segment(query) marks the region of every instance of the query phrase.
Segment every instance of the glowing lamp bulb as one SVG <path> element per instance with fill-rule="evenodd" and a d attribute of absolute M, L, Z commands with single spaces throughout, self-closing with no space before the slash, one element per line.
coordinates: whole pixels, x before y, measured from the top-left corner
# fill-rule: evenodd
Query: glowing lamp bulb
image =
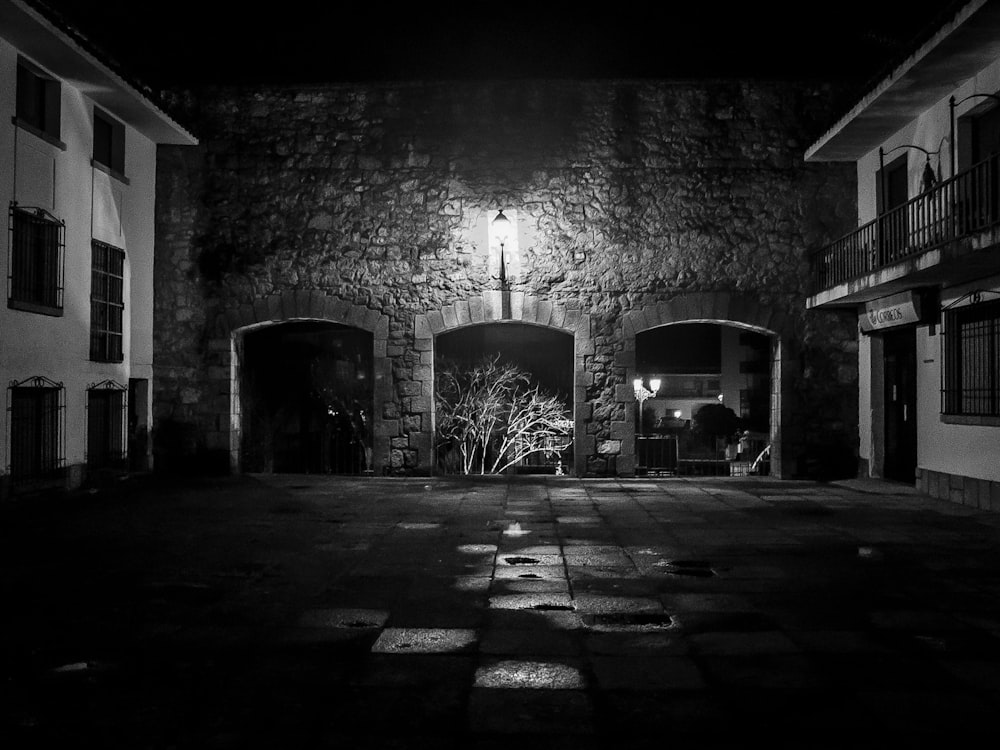
<path fill-rule="evenodd" d="M 492 222 L 492 227 L 494 236 L 499 244 L 505 245 L 508 239 L 510 231 L 510 222 L 501 209 Z"/>

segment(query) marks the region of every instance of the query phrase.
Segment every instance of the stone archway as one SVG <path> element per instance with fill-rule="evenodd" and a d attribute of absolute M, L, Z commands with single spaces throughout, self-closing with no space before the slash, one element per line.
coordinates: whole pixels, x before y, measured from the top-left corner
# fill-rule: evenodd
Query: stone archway
<path fill-rule="evenodd" d="M 588 378 L 585 359 L 595 353 L 589 316 L 574 307 L 520 292 L 488 291 L 414 317 L 414 347 L 421 357 L 420 369 L 414 368 L 413 380 L 421 383 L 421 415 L 424 428 L 420 438 L 420 454 L 428 463 L 421 462 L 421 467 L 433 471 L 434 421 L 433 396 L 435 339 L 439 334 L 467 326 L 488 323 L 515 322 L 551 328 L 572 335 L 574 344 L 573 366 L 574 370 L 573 417 L 574 427 L 574 474 L 579 477 L 585 473 L 587 457 L 595 451 L 595 439 L 586 429 L 592 410 L 587 398 Z"/>
<path fill-rule="evenodd" d="M 294 321 L 316 321 L 337 323 L 372 333 L 373 409 L 373 468 L 375 474 L 381 474 L 389 459 L 389 437 L 398 433 L 398 421 L 385 420 L 386 404 L 392 401 L 392 368 L 387 356 L 388 318 L 380 311 L 354 304 L 320 290 L 289 290 L 257 300 L 254 304 L 244 304 L 228 309 L 219 316 L 208 346 L 213 361 L 209 374 L 210 379 L 217 382 L 215 392 L 228 400 L 228 424 L 220 425 L 217 434 L 211 437 L 214 449 L 228 451 L 230 470 L 239 471 L 241 466 L 241 437 L 240 360 L 243 333 L 264 327 Z"/>
<path fill-rule="evenodd" d="M 760 304 L 749 296 L 720 292 L 700 292 L 682 295 L 666 302 L 647 305 L 624 314 L 622 325 L 623 348 L 616 363 L 627 370 L 626 384 L 618 387 L 615 399 L 626 419 L 612 425 L 612 436 L 621 438 L 622 454 L 618 459 L 619 473 L 634 475 L 636 434 L 635 411 L 635 396 L 631 383 L 636 374 L 636 334 L 666 325 L 697 322 L 736 326 L 768 335 L 773 340 L 771 382 L 771 475 L 786 478 L 792 474 L 789 462 L 783 461 L 782 443 L 786 432 L 786 421 L 791 417 L 783 407 L 783 390 L 789 382 L 792 363 L 788 353 L 790 334 L 790 322 L 786 314 L 769 306 Z"/>

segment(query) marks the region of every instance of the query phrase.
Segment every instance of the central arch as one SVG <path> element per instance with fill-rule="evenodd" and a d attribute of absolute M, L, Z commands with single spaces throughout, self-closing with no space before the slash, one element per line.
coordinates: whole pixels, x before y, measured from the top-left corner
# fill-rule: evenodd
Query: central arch
<path fill-rule="evenodd" d="M 436 467 L 443 473 L 489 471 L 563 474 L 573 469 L 571 433 L 567 419 L 572 412 L 573 384 L 573 339 L 568 333 L 552 327 L 511 321 L 472 324 L 440 333 L 435 339 L 435 388 L 468 395 L 462 388 L 477 379 L 476 393 L 482 395 L 499 385 L 501 378 L 513 390 L 502 393 L 493 390 L 493 398 L 455 401 L 457 420 L 450 423 L 465 435 L 470 423 L 466 419 L 472 409 L 487 410 L 489 406 L 521 404 L 516 412 L 521 419 L 514 418 L 515 432 L 507 433 L 511 418 L 497 424 L 492 439 L 483 444 L 476 440 L 448 441 L 450 446 L 440 445 Z M 436 391 L 434 401 L 436 426 L 440 427 L 445 417 L 440 413 L 442 394 Z M 515 394 L 535 393 L 538 397 L 522 401 Z M 509 443 L 497 451 L 497 438 L 502 442 L 505 435 Z M 541 430 L 554 432 L 543 437 Z M 474 443 L 480 449 L 468 451 Z M 516 376 L 511 376 L 511 367 L 516 369 Z M 466 450 L 457 450 L 461 442 Z M 450 376 L 442 380 L 440 376 L 445 373 Z"/>
<path fill-rule="evenodd" d="M 573 473 L 581 477 L 585 472 L 587 456 L 594 450 L 594 436 L 588 436 L 586 427 L 591 411 L 587 401 L 586 358 L 594 354 L 594 345 L 591 335 L 590 318 L 577 307 L 519 292 L 488 290 L 480 294 L 416 316 L 414 320 L 414 348 L 421 353 L 421 371 L 419 379 L 424 385 L 425 422 L 430 428 L 424 437 L 427 457 L 432 458 L 436 425 L 433 405 L 434 361 L 439 335 L 473 325 L 510 322 L 554 329 L 572 336 L 573 346 L 572 418 L 573 422 Z M 432 459 L 425 468 L 434 471 Z"/>

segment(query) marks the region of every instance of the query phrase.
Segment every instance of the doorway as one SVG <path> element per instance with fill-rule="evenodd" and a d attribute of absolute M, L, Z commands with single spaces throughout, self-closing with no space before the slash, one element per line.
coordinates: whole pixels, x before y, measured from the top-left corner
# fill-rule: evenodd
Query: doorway
<path fill-rule="evenodd" d="M 249 472 L 286 473 L 366 474 L 372 471 L 372 334 L 363 330 L 330 322 L 296 321 L 250 331 L 243 336 L 240 376 L 242 427 L 242 469 Z"/>
<path fill-rule="evenodd" d="M 566 475 L 573 465 L 573 434 L 574 338 L 566 332 L 545 326 L 510 322 L 472 325 L 442 333 L 435 340 L 435 406 L 436 470 L 442 473 L 482 474 L 501 473 Z"/>
<path fill-rule="evenodd" d="M 770 474 L 770 455 L 773 438 L 773 375 L 776 341 L 768 333 L 730 324 L 711 322 L 683 322 L 650 329 L 636 335 L 636 470 L 639 475 L 694 475 L 739 476 Z"/>
<path fill-rule="evenodd" d="M 128 414 L 127 422 L 128 432 L 127 452 L 130 469 L 138 472 L 150 470 L 149 447 L 149 379 L 130 378 L 128 384 L 128 392 L 127 396 Z"/>
<path fill-rule="evenodd" d="M 885 448 L 883 473 L 886 478 L 908 483 L 914 483 L 917 460 L 916 365 L 916 341 L 914 329 L 883 334 L 884 380 L 884 424 Z"/>

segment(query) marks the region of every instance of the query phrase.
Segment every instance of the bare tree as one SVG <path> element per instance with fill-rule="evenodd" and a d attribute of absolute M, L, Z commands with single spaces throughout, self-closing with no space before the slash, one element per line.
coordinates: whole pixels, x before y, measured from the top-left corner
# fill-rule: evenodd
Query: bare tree
<path fill-rule="evenodd" d="M 438 368 L 436 383 L 436 410 L 439 447 L 459 453 L 461 473 L 498 474 L 517 464 L 533 453 L 559 453 L 571 444 L 566 406 L 557 398 L 532 385 L 530 375 L 512 364 L 502 363 L 497 355 L 470 366 L 447 362 Z"/>

